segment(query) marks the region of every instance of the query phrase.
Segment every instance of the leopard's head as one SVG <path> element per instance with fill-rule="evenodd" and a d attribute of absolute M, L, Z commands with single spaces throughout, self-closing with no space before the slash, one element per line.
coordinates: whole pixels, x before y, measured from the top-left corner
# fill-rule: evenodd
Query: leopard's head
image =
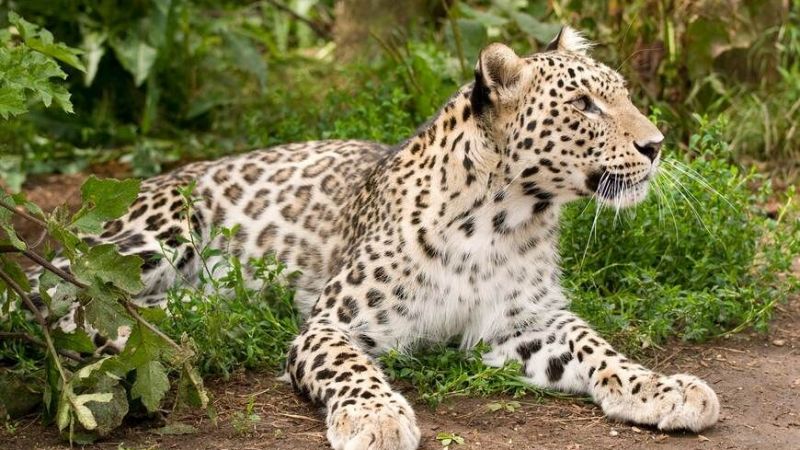
<path fill-rule="evenodd" d="M 653 123 L 632 104 L 623 76 L 587 55 L 590 44 L 575 30 L 565 27 L 543 52 L 522 58 L 504 44 L 492 44 L 481 52 L 475 71 L 476 79 L 471 92 L 471 104 L 502 156 L 500 170 L 510 193 L 533 196 L 551 201 L 563 201 L 595 195 L 601 202 L 617 207 L 624 207 L 638 203 L 646 196 L 649 183 L 657 169 L 663 135 Z"/>

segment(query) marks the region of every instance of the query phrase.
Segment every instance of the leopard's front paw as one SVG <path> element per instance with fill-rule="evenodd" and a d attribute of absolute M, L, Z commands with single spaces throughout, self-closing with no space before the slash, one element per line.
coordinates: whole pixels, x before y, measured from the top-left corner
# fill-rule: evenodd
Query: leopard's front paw
<path fill-rule="evenodd" d="M 628 392 L 618 396 L 608 396 L 600 402 L 605 413 L 610 417 L 647 425 L 653 425 L 662 430 L 677 430 L 686 429 L 697 432 L 714 425 L 718 421 L 720 407 L 717 395 L 705 382 L 695 376 L 684 374 L 661 376 L 654 374 L 648 377 L 642 377 L 631 382 Z"/>
<path fill-rule="evenodd" d="M 414 412 L 403 397 L 399 394 L 393 393 L 391 397 L 365 400 L 360 398 L 342 401 L 341 405 L 334 411 L 328 415 L 327 422 L 328 429 L 327 436 L 332 447 L 336 450 L 413 450 L 418 447 L 420 439 L 420 432 L 416 424 Z"/>
<path fill-rule="evenodd" d="M 669 411 L 660 419 L 657 425 L 659 429 L 666 430 L 688 429 L 697 432 L 714 425 L 718 421 L 720 406 L 716 393 L 702 380 L 694 376 L 685 374 L 680 374 L 662 378 L 661 384 L 665 385 L 661 389 L 661 393 L 668 385 L 681 395 L 679 401 L 671 399 L 663 399 L 668 403 L 672 402 Z"/>

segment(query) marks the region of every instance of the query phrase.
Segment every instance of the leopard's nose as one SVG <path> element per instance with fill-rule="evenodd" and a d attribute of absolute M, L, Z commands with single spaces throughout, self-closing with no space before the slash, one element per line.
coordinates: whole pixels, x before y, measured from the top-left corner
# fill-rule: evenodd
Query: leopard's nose
<path fill-rule="evenodd" d="M 641 144 L 634 141 L 634 147 L 642 154 L 648 158 L 651 162 L 655 160 L 659 153 L 663 142 L 663 138 L 656 141 L 650 141 L 642 143 Z"/>

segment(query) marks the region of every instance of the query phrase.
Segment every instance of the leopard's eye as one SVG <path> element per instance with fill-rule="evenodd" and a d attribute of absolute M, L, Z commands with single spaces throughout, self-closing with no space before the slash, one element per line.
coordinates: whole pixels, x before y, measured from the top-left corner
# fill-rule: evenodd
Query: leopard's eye
<path fill-rule="evenodd" d="M 575 99 L 570 102 L 574 107 L 583 112 L 590 113 L 600 113 L 600 110 L 591 99 L 588 95 L 582 95 Z"/>

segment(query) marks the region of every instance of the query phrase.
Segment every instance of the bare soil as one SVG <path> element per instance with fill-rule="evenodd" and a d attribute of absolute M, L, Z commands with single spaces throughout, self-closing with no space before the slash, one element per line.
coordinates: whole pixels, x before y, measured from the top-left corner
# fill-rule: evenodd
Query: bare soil
<path fill-rule="evenodd" d="M 435 436 L 440 432 L 455 433 L 465 438 L 464 445 L 452 445 L 451 449 L 499 450 L 504 449 L 745 449 L 800 449 L 800 301 L 796 299 L 779 307 L 769 335 L 744 334 L 696 345 L 675 342 L 651 353 L 642 361 L 665 373 L 685 372 L 697 375 L 709 381 L 719 395 L 722 405 L 721 420 L 715 427 L 700 434 L 684 433 L 665 434 L 654 429 L 613 422 L 604 418 L 599 408 L 583 399 L 516 399 L 522 405 L 513 412 L 489 410 L 487 405 L 503 398 L 455 398 L 433 409 L 416 400 L 415 392 L 406 385 L 396 386 L 415 403 L 422 436 L 421 449 L 442 449 Z M 127 424 L 103 441 L 85 448 L 100 449 L 133 448 L 196 449 L 247 449 L 312 450 L 327 448 L 324 425 L 319 409 L 296 396 L 288 386 L 276 380 L 274 373 L 244 372 L 226 380 L 210 380 L 206 383 L 212 393 L 214 419 L 201 412 L 174 413 L 161 420 Z M 13 431 L 0 429 L 0 449 L 28 449 L 61 448 L 65 445 L 54 430 L 43 426 L 37 416 L 17 421 Z M 167 422 L 193 425 L 196 431 L 180 435 L 159 435 L 153 431 Z M 244 416 L 250 400 L 258 420 L 246 420 Z M 59 202 L 65 199 L 65 188 L 59 186 L 58 194 Z"/>

